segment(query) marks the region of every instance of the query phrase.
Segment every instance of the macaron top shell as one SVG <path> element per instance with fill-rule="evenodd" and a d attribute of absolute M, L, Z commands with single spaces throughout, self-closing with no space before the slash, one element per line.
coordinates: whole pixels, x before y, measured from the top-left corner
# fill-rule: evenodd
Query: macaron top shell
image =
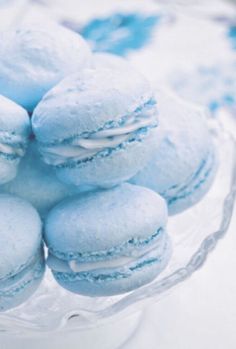
<path fill-rule="evenodd" d="M 27 111 L 17 104 L 4 96 L 0 95 L 0 133 L 10 136 L 20 136 L 24 138 L 28 137 L 31 129 L 29 117 Z"/>
<path fill-rule="evenodd" d="M 55 24 L 56 25 L 42 25 L 41 27 L 31 25 L 23 26 L 11 31 L 2 32 L 0 35 L 0 93 L 20 104 L 31 112 L 35 106 L 47 91 L 55 85 L 66 76 L 73 72 L 79 71 L 83 66 L 87 64 L 90 57 L 90 50 L 88 46 L 81 36 L 65 28 Z"/>
<path fill-rule="evenodd" d="M 134 69 L 129 69 L 128 63 L 125 73 L 122 61 L 122 69 L 111 69 L 104 67 L 95 67 L 83 70 L 81 74 L 74 75 L 67 78 L 62 81 L 48 93 L 38 105 L 34 111 L 32 119 L 32 123 L 34 132 L 38 141 L 47 144 L 69 140 L 69 139 L 108 128 L 114 127 L 137 110 L 148 104 L 153 102 L 153 94 L 148 82 L 143 76 Z"/>
<path fill-rule="evenodd" d="M 78 259 L 78 255 L 92 253 L 98 251 L 106 251 L 126 242 L 135 242 L 135 239 L 145 239 L 149 238 L 156 233 L 158 229 L 164 229 L 167 221 L 167 209 L 165 201 L 157 194 L 146 188 L 135 186 L 126 183 L 109 190 L 103 190 L 66 200 L 58 205 L 50 212 L 45 224 L 45 239 L 50 251 L 53 255 L 66 260 Z"/>
<path fill-rule="evenodd" d="M 40 246 L 42 238 L 41 232 L 42 226 L 40 218 L 36 210 L 27 202 L 15 196 L 4 194 L 0 194 L 0 280 L 7 278 L 22 270 L 35 256 Z"/>

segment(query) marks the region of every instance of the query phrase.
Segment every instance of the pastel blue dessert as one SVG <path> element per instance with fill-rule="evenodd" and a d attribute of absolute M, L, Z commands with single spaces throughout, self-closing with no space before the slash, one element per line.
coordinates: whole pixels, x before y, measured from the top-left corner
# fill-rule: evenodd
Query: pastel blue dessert
<path fill-rule="evenodd" d="M 207 108 L 214 115 L 221 108 L 231 108 L 236 106 L 236 83 L 235 72 L 236 66 L 235 62 L 227 62 L 221 62 L 217 64 L 209 66 L 200 66 L 193 70 L 179 72 L 170 76 L 170 85 L 178 95 L 188 101 L 199 104 Z"/>
<path fill-rule="evenodd" d="M 43 277 L 45 268 L 43 247 L 42 244 L 42 225 L 37 211 L 27 202 L 15 196 L 4 194 L 0 194 L 0 311 L 4 311 L 17 306 L 26 301 L 35 291 L 39 285 Z"/>
<path fill-rule="evenodd" d="M 39 153 L 36 146 L 35 141 L 31 141 L 26 154 L 21 163 L 16 178 L 10 182 L 0 187 L 0 192 L 10 193 L 18 196 L 30 202 L 39 212 L 42 218 L 46 216 L 50 209 L 63 199 L 79 192 L 77 187 L 67 185 L 58 180 L 52 168 L 51 168 L 41 161 Z"/>
<path fill-rule="evenodd" d="M 84 67 L 88 65 L 91 55 L 90 50 L 87 44 L 80 35 L 73 32 L 61 26 L 56 25 L 44 25 L 40 26 L 23 26 L 17 29 L 0 33 L 0 93 L 21 105 L 30 112 L 32 112 L 37 103 L 40 101 L 44 94 L 66 76 L 72 73 L 81 71 Z"/>
<path fill-rule="evenodd" d="M 161 194 L 166 200 L 168 204 L 169 214 L 175 214 L 181 212 L 195 204 L 207 193 L 213 182 L 216 173 L 217 165 L 217 157 L 210 132 L 208 130 L 205 118 L 201 110 L 184 103 L 176 98 L 160 93 L 158 97 L 160 117 L 160 127 L 159 136 L 161 140 L 159 147 L 149 164 L 134 177 L 130 182 L 139 185 L 145 186 Z"/>
<path fill-rule="evenodd" d="M 31 129 L 29 117 L 27 112 L 21 107 L 10 100 L 0 95 L 0 184 L 2 184 L 11 181 L 16 175 L 18 168 L 20 162 L 25 153 Z"/>
<path fill-rule="evenodd" d="M 54 167 L 60 180 L 68 184 L 80 185 L 90 185 L 104 187 L 111 187 L 134 176 L 150 159 L 158 141 L 157 133 L 157 112 L 156 103 L 148 81 L 128 64 L 122 61 L 121 67 L 114 69 L 94 66 L 90 69 L 86 69 L 80 74 L 66 78 L 48 93 L 38 105 L 34 111 L 32 118 L 33 131 L 38 142 L 39 150 L 45 162 Z"/>
<path fill-rule="evenodd" d="M 107 52 L 119 55 L 124 55 L 133 50 L 138 50 L 147 44 L 151 39 L 153 33 L 160 20 L 161 15 L 150 15 L 138 13 L 131 13 L 127 14 L 123 13 L 116 13 L 106 18 L 96 18 L 87 23 L 80 31 L 81 35 L 87 40 L 89 41 L 92 47 L 95 52 Z M 74 24 L 66 22 L 65 24 L 73 29 L 76 29 Z"/>
<path fill-rule="evenodd" d="M 109 190 L 102 190 L 89 193 L 81 197 L 76 197 L 66 200 L 58 205 L 50 212 L 45 225 L 45 240 L 49 250 L 49 257 L 47 262 L 52 271 L 55 278 L 60 285 L 72 292 L 89 296 L 107 296 L 119 294 L 130 291 L 152 281 L 166 266 L 171 254 L 170 240 L 166 232 L 167 214 L 167 208 L 164 200 L 157 194 L 146 188 L 135 186 L 126 183 Z"/>

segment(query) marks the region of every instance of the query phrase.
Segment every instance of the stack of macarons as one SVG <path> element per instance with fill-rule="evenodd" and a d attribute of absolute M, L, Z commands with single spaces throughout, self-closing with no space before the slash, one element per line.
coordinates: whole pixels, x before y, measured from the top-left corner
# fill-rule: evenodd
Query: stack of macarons
<path fill-rule="evenodd" d="M 131 291 L 154 280 L 167 265 L 172 251 L 170 238 L 167 232 L 168 209 L 171 214 L 183 211 L 200 200 L 211 186 L 216 170 L 217 156 L 203 117 L 193 109 L 153 91 L 147 80 L 124 60 L 110 55 L 92 54 L 86 42 L 78 35 L 62 27 L 54 25 L 50 28 L 22 27 L 13 31 L 1 34 L 0 49 L 0 203 L 0 311 L 4 311 L 22 303 L 35 291 L 43 278 L 45 265 L 49 266 L 57 283 L 72 292 L 91 297 L 111 296 Z M 44 251 L 48 251 L 45 263 Z"/>

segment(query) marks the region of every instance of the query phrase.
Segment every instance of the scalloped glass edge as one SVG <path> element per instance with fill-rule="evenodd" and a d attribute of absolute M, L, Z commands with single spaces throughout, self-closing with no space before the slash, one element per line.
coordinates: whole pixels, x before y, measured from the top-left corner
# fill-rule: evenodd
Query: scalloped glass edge
<path fill-rule="evenodd" d="M 194 253 L 186 264 L 164 277 L 160 276 L 155 281 L 132 292 L 118 297 L 119 298 L 108 297 L 106 307 L 94 311 L 85 307 L 66 312 L 50 326 L 43 326 L 15 315 L 12 311 L 0 314 L 0 332 L 11 334 L 16 333 L 20 334 L 27 333 L 27 335 L 39 334 L 48 331 L 69 331 L 87 329 L 98 325 L 104 324 L 112 319 L 117 319 L 135 312 L 141 309 L 152 302 L 157 302 L 166 294 L 185 281 L 205 263 L 210 252 L 215 249 L 219 240 L 223 238 L 226 233 L 230 223 L 233 211 L 236 194 L 236 142 L 231 132 L 224 129 L 220 121 L 209 119 L 210 124 L 210 128 L 217 137 L 222 138 L 226 136 L 228 144 L 232 149 L 232 162 L 229 189 L 224 197 L 220 222 L 218 228 L 206 236 L 198 246 Z"/>

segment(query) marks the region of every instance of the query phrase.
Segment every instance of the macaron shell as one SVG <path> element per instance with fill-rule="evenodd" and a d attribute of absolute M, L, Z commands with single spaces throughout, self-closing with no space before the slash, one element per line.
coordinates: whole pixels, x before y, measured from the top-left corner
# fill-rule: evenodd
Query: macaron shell
<path fill-rule="evenodd" d="M 10 136 L 10 134 L 15 135 L 19 135 L 26 138 L 29 136 L 31 129 L 29 117 L 27 111 L 24 109 L 19 105 L 7 98 L 1 95 L 0 96 L 0 135 L 2 131 L 3 132 L 7 132 Z M 1 82 L 1 77 L 0 80 Z"/>
<path fill-rule="evenodd" d="M 218 157 L 216 152 L 215 154 L 215 149 L 212 149 L 212 164 L 201 172 L 193 182 L 181 193 L 181 192 L 177 195 L 172 197 L 169 201 L 166 197 L 168 204 L 168 211 L 171 216 L 175 214 L 180 213 L 186 209 L 189 208 L 199 202 L 207 193 L 210 189 L 212 185 L 216 175 L 218 167 Z"/>
<path fill-rule="evenodd" d="M 111 123 L 122 119 L 133 113 L 136 109 L 142 106 L 154 96 L 147 80 L 139 73 L 133 69 L 127 69 L 125 74 L 122 64 L 122 70 L 118 69 L 114 70 L 105 67 L 86 69 L 80 74 L 73 75 L 63 80 L 46 95 L 34 111 L 32 119 L 32 124 L 34 132 L 38 141 L 44 143 L 48 143 L 59 142 L 65 139 L 97 131 L 103 128 L 105 124 Z"/>
<path fill-rule="evenodd" d="M 61 26 L 44 24 L 42 27 L 32 25 L 22 26 L 15 30 L 0 33 L 0 93 L 16 102 L 24 107 L 29 111 L 33 109 L 46 92 L 66 76 L 74 72 L 78 72 L 86 65 L 90 59 L 90 51 L 86 43 L 81 36 Z"/>
<path fill-rule="evenodd" d="M 165 201 L 158 195 L 148 189 L 126 183 L 109 190 L 103 190 L 66 200 L 58 205 L 52 210 L 47 218 L 45 225 L 45 240 L 47 245 L 54 255 L 66 260 L 73 259 L 73 254 L 75 255 L 83 253 L 88 255 L 92 252 L 101 251 L 106 251 L 135 238 L 148 238 L 160 228 L 164 228 L 167 221 L 167 209 Z"/>
<path fill-rule="evenodd" d="M 153 156 L 153 161 L 158 170 L 158 182 L 161 188 L 182 184 L 196 171 L 196 168 L 207 155 L 211 146 L 211 138 L 207 126 L 205 112 L 200 108 L 184 102 L 173 95 L 169 95 L 163 92 L 157 93 L 160 119 L 159 132 L 160 145 L 157 151 Z"/>
<path fill-rule="evenodd" d="M 0 96 L 0 149 L 1 147 L 0 156 L 0 185 L 8 182 L 15 178 L 18 169 L 18 165 L 20 161 L 20 156 L 15 157 L 11 156 L 11 151 L 9 155 L 7 150 L 5 154 L 5 148 L 9 147 L 13 149 L 20 149 L 24 152 L 24 148 L 26 147 L 31 130 L 30 120 L 27 111 L 17 104 L 1 95 Z"/>
<path fill-rule="evenodd" d="M 214 178 L 217 166 L 217 158 L 216 151 L 213 144 L 211 135 L 207 127 L 205 116 L 202 110 L 191 105 L 182 102 L 180 99 L 161 93 L 159 96 L 160 126 L 158 135 L 160 140 L 159 146 L 151 161 L 139 172 L 130 180 L 131 183 L 145 186 L 159 193 L 167 199 L 167 201 L 176 198 L 169 206 L 169 213 L 172 214 L 182 211 L 195 203 L 202 198 L 209 188 Z M 207 165 L 200 171 L 201 167 L 207 162 L 210 156 L 212 159 L 212 165 Z M 189 193 L 183 198 L 184 191 Z M 180 196 L 180 201 L 176 199 Z M 183 193 L 180 192 L 183 187 Z"/>
<path fill-rule="evenodd" d="M 23 269 L 33 258 L 41 243 L 42 236 L 41 234 L 42 226 L 40 218 L 36 210 L 27 202 L 17 197 L 6 194 L 0 194 L 0 254 L 1 258 L 0 269 L 0 279 L 8 278 Z"/>

